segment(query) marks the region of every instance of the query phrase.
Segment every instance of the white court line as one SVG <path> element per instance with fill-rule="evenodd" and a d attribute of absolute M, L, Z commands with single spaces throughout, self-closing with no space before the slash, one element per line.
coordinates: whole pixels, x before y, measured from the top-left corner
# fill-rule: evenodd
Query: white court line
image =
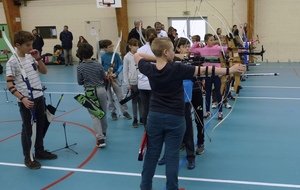
<path fill-rule="evenodd" d="M 300 87 L 296 87 L 288 86 L 290 87 L 286 86 L 244 86 L 243 84 L 243 87 L 250 88 L 262 88 L 277 89 L 300 89 Z"/>
<path fill-rule="evenodd" d="M 300 98 L 293 98 L 279 97 L 245 97 L 239 96 L 238 99 L 252 99 L 267 100 L 300 100 Z"/>
<path fill-rule="evenodd" d="M 261 186 L 276 187 L 293 188 L 300 189 L 300 185 L 292 184 L 269 183 L 259 182 L 244 181 L 230 180 L 213 179 L 203 178 L 197 178 L 183 177 L 179 177 L 178 176 L 179 180 L 194 181 L 210 182 L 217 183 L 238 184 L 248 185 Z M 57 170 L 62 171 L 77 172 L 90 173 L 107 174 L 111 175 L 132 176 L 139 177 L 142 175 L 139 173 L 119 172 L 100 170 L 93 170 L 89 169 L 73 168 L 55 167 L 49 166 L 42 166 L 42 169 Z M 25 167 L 25 165 L 24 164 L 20 164 L 10 163 L 0 162 L 0 165 L 4 166 Z M 156 175 L 153 177 L 158 178 L 167 178 L 163 175 Z"/>

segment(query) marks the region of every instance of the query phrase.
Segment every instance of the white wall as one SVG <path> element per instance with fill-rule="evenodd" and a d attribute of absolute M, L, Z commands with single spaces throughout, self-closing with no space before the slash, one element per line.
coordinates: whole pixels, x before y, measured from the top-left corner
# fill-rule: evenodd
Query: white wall
<path fill-rule="evenodd" d="M 0 24 L 5 24 L 6 23 L 5 14 L 4 10 L 3 5 L 4 4 L 0 3 Z"/>
<path fill-rule="evenodd" d="M 100 37 L 110 39 L 116 44 L 118 36 L 115 9 L 96 9 L 96 0 L 36 0 L 32 1 L 27 1 L 27 6 L 21 6 L 20 9 L 22 21 L 22 29 L 31 31 L 36 26 L 56 26 L 59 34 L 64 25 L 68 25 L 74 36 L 74 46 L 76 47 L 77 42 L 80 35 L 86 36 L 85 25 L 86 21 L 100 21 Z M 266 50 L 265 61 L 274 62 L 287 62 L 289 61 L 296 62 L 300 61 L 298 54 L 299 44 L 297 39 L 297 35 L 300 27 L 297 15 L 297 9 L 300 5 L 300 0 L 294 0 L 276 1 L 274 0 L 255 0 L 255 29 L 254 33 L 259 35 L 261 43 L 257 45 L 256 49 L 260 50 L 262 44 Z M 154 22 L 159 21 L 165 24 L 166 28 L 168 27 L 168 17 L 185 17 L 183 11 L 190 11 L 190 19 L 195 16 L 195 10 L 200 4 L 200 0 L 127 0 L 129 29 L 133 28 L 133 23 L 135 19 L 142 19 L 145 27 L 149 25 L 153 26 Z M 233 9 L 242 23 L 247 22 L 247 0 L 208 0 L 222 15 L 221 15 L 204 1 L 201 5 L 200 9 L 201 15 L 207 16 L 210 24 L 215 28 L 222 27 L 221 22 L 213 14 L 215 14 L 222 18 L 225 17 L 230 27 L 234 24 L 240 24 L 233 14 Z M 53 46 L 61 42 L 57 39 L 45 39 L 45 45 L 44 52 L 52 52 Z M 5 23 L 4 14 L 4 10 L 0 2 L 0 23 Z M 204 8 L 204 5 L 214 13 L 212 14 Z M 212 29 L 208 28 L 208 32 L 213 33 Z M 73 48 L 74 56 L 76 48 Z M 231 5 L 235 3 L 234 7 Z"/>

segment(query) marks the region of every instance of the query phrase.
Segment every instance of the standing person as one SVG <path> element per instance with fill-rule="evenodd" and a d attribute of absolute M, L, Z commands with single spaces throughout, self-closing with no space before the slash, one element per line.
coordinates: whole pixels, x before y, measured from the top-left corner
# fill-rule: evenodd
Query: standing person
<path fill-rule="evenodd" d="M 183 79 L 191 79 L 195 76 L 206 73 L 220 75 L 246 71 L 242 65 L 237 64 L 230 68 L 200 67 L 196 66 L 196 67 L 179 63 L 173 63 L 174 55 L 174 48 L 172 43 L 169 38 L 157 38 L 152 43 L 151 48 L 156 57 L 150 56 L 148 54 L 138 53 L 134 55 L 135 60 L 138 64 L 139 70 L 148 77 L 151 85 L 152 95 L 148 117 L 148 121 L 146 131 L 148 136 L 147 149 L 143 166 L 142 178 L 140 186 L 141 190 L 152 190 L 152 180 L 155 173 L 156 165 L 162 149 L 163 143 L 165 143 L 166 177 L 167 179 L 166 186 L 166 190 L 178 190 L 178 185 L 179 151 L 182 142 L 185 129 L 184 102 Z M 150 61 L 156 61 L 156 64 L 152 64 Z M 179 190 L 184 190 L 184 188 L 180 188 Z"/>
<path fill-rule="evenodd" d="M 73 43 L 72 45 L 73 37 L 72 32 L 69 32 L 67 24 L 66 26 L 65 24 L 64 29 L 60 34 L 60 40 L 62 43 L 62 47 L 64 54 L 65 62 L 65 66 L 72 65 L 73 65 L 72 58 L 72 51 Z"/>
<path fill-rule="evenodd" d="M 32 49 L 32 45 L 35 38 L 29 31 L 20 31 L 14 34 L 14 45 L 17 49 L 16 52 L 20 60 L 23 67 L 21 69 L 15 56 L 11 56 L 6 65 L 6 73 L 7 87 L 12 94 L 18 99 L 18 104 L 20 113 L 22 120 L 22 126 L 21 139 L 24 157 L 25 157 L 25 166 L 31 169 L 38 169 L 42 166 L 37 160 L 47 159 L 48 160 L 56 159 L 58 155 L 56 155 L 44 150 L 43 138 L 45 122 L 45 104 L 39 72 L 42 74 L 47 74 L 47 69 L 39 54 L 38 50 Z M 33 161 L 30 158 L 31 137 L 33 132 L 31 123 L 32 117 L 31 113 L 35 113 L 36 119 L 36 130 L 35 153 L 35 157 Z M 28 78 L 30 86 L 30 95 L 27 85 L 23 79 L 22 72 L 25 72 Z"/>
<path fill-rule="evenodd" d="M 188 163 L 188 169 L 194 169 L 196 165 L 195 164 L 195 151 L 193 129 L 191 111 L 192 92 L 193 88 L 193 81 L 191 80 L 183 80 L 184 94 L 184 98 L 185 106 L 184 110 L 185 114 L 185 123 L 186 129 L 184 133 L 183 143 L 181 149 L 186 149 L 186 152 L 187 156 L 186 156 Z M 186 38 L 180 37 L 179 39 L 175 41 L 175 50 L 176 56 L 175 54 L 174 61 L 176 62 L 183 63 L 185 58 L 185 54 L 189 54 L 190 44 L 189 40 Z M 160 161 L 159 159 L 158 165 L 166 164 L 165 163 L 165 161 L 164 156 Z M 198 97 L 196 98 L 201 98 L 202 100 L 202 97 Z"/>
<path fill-rule="evenodd" d="M 139 121 L 146 127 L 147 123 L 147 119 L 149 108 L 150 101 L 151 95 L 151 88 L 149 82 L 148 77 L 143 74 L 144 73 L 139 72 L 138 75 L 138 88 L 141 96 L 143 107 L 143 120 Z M 146 44 L 137 50 L 138 53 L 145 53 L 154 56 L 153 51 L 152 53 L 151 47 L 152 41 L 156 38 L 157 38 L 156 30 L 154 28 L 150 28 L 148 29 L 147 29 L 145 34 L 146 40 Z"/>
<path fill-rule="evenodd" d="M 175 39 L 176 41 L 175 37 L 176 33 L 173 27 L 171 25 L 168 29 L 168 33 L 167 31 L 168 36 L 174 45 Z"/>
<path fill-rule="evenodd" d="M 91 59 L 93 52 L 93 48 L 90 44 L 86 43 L 80 43 L 78 46 L 78 56 L 82 58 L 83 62 L 77 67 L 77 81 L 79 85 L 83 85 L 85 90 L 88 97 L 97 101 L 100 105 L 103 111 L 106 113 L 107 107 L 107 99 L 105 85 L 105 81 L 106 75 L 103 66 L 99 63 Z M 106 146 L 105 140 L 107 128 L 107 118 L 105 115 L 101 120 L 94 115 L 90 113 L 94 127 L 96 135 L 97 141 L 96 146 L 100 148 Z M 88 91 L 93 93 L 87 93 Z M 91 94 L 91 97 L 88 95 Z"/>
<path fill-rule="evenodd" d="M 140 28 L 141 25 L 142 34 L 144 33 L 145 29 L 143 29 L 143 24 L 142 20 L 135 20 L 134 23 L 134 28 L 132 28 L 128 35 L 127 42 L 131 39 L 134 38 L 138 40 L 139 42 L 139 47 L 142 46 L 143 42 L 142 44 L 142 39 L 145 37 L 141 36 L 140 36 L 139 32 L 138 32 Z"/>
<path fill-rule="evenodd" d="M 88 43 L 86 39 L 82 36 L 79 36 L 79 39 L 77 44 L 77 48 L 79 48 L 79 45 L 83 43 Z M 83 60 L 83 58 L 79 57 L 78 50 L 77 51 L 76 56 L 80 59 L 79 63 L 81 63 Z"/>
<path fill-rule="evenodd" d="M 218 40 L 218 37 L 220 37 L 222 35 L 222 29 L 221 28 L 217 28 L 217 30 L 216 30 L 216 35 L 214 35 L 214 38 L 215 40 Z M 217 37 L 217 36 L 219 36 Z"/>
<path fill-rule="evenodd" d="M 206 112 L 204 116 L 205 120 L 211 116 L 210 110 L 211 100 L 212 88 L 212 84 L 214 84 L 216 94 L 218 102 L 218 111 L 219 109 L 218 116 L 218 120 L 222 120 L 223 119 L 222 106 L 222 96 L 220 92 L 221 84 L 221 80 L 219 76 L 215 75 L 216 76 L 207 77 L 205 78 L 206 98 L 206 104 L 205 102 L 206 108 Z M 215 44 L 215 40 L 213 35 L 211 34 L 206 34 L 204 38 L 204 39 L 206 46 L 202 48 L 196 48 L 198 44 L 193 44 L 191 48 L 191 52 L 193 49 L 199 52 L 201 57 L 213 57 L 218 58 L 220 57 L 222 48 L 218 45 L 213 45 Z M 210 66 L 221 67 L 221 63 L 214 63 L 206 62 L 202 64 L 204 65 L 202 66 Z M 228 51 L 226 47 L 224 47 L 224 51 Z"/>
<path fill-rule="evenodd" d="M 162 24 L 159 22 L 155 22 L 154 27 L 155 28 L 157 33 L 157 37 L 168 37 L 168 36 L 167 32 L 162 29 Z"/>
<path fill-rule="evenodd" d="M 228 90 L 224 90 L 223 94 L 222 95 L 223 104 L 225 108 L 230 109 L 231 109 L 231 105 L 228 102 L 227 97 L 231 97 L 232 96 L 230 91 L 229 88 L 231 87 L 228 87 Z M 218 104 L 215 89 L 213 89 L 212 92 L 212 109 L 216 109 Z M 219 39 L 221 40 L 221 46 L 226 47 L 227 49 L 226 37 L 223 35 L 219 35 Z M 226 80 L 231 80 L 230 77 L 226 76 L 228 79 Z M 225 83 L 227 83 L 228 86 L 230 83 L 229 81 Z M 215 38 L 215 40 L 219 40 L 217 39 Z M 224 88 L 227 89 L 227 87 Z"/>
<path fill-rule="evenodd" d="M 132 100 L 132 105 L 133 117 L 134 119 L 132 125 L 134 128 L 138 128 L 137 110 L 139 110 L 140 121 L 142 121 L 142 116 L 143 109 L 141 97 L 140 97 L 137 85 L 138 83 L 138 69 L 137 65 L 134 60 L 134 55 L 139 47 L 139 41 L 133 38 L 128 41 L 128 47 L 130 50 L 125 56 L 124 58 L 123 71 L 124 82 L 126 86 L 128 91 L 131 91 L 131 94 L 137 94 Z"/>
<path fill-rule="evenodd" d="M 232 32 L 235 38 L 237 35 L 239 38 L 239 28 L 238 30 L 237 25 L 233 25 L 232 30 Z"/>
<path fill-rule="evenodd" d="M 42 56 L 42 49 L 44 45 L 44 42 L 42 37 L 38 34 L 36 29 L 34 29 L 33 28 L 32 33 L 35 37 L 35 40 L 33 42 L 33 49 L 35 49 L 39 51 L 40 56 Z"/>
<path fill-rule="evenodd" d="M 193 88 L 192 93 L 192 104 L 194 108 L 194 112 L 195 120 L 197 131 L 197 141 L 196 154 L 199 155 L 204 153 L 204 149 L 205 149 L 204 145 L 205 139 L 204 127 L 203 112 L 203 84 L 202 86 L 204 79 L 201 77 L 195 77 L 194 80 Z M 199 35 L 193 35 L 192 38 L 193 48 L 189 49 L 191 53 L 200 54 L 199 51 L 200 48 L 204 47 L 204 45 L 201 41 L 200 42 L 201 38 Z"/>
<path fill-rule="evenodd" d="M 118 100 L 116 103 L 120 106 L 121 111 L 126 119 L 132 119 L 132 118 L 128 112 L 128 109 L 127 104 L 120 105 L 119 103 L 123 98 L 123 91 L 121 82 L 118 76 L 122 71 L 123 67 L 123 63 L 119 54 L 115 53 L 114 61 L 112 58 L 114 51 L 114 46 L 111 40 L 102 40 L 101 44 L 105 52 L 101 57 L 101 63 L 103 66 L 108 78 L 107 95 L 109 103 L 108 108 L 109 106 L 109 111 L 111 112 L 111 116 L 112 120 L 117 120 L 118 118 L 116 113 L 117 109 L 115 104 L 114 105 L 113 94 L 113 90 Z M 113 61 L 114 62 L 112 64 L 111 61 Z"/>

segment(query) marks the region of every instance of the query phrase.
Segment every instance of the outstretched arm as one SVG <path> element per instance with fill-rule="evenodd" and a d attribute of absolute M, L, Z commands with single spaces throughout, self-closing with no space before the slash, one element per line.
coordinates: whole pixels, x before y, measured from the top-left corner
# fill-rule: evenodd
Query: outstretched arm
<path fill-rule="evenodd" d="M 137 64 L 142 58 L 143 60 L 143 58 L 151 62 L 156 62 L 156 57 L 149 55 L 145 53 L 135 53 L 134 55 L 134 59 Z"/>
<path fill-rule="evenodd" d="M 232 67 L 228 68 L 224 68 L 208 66 L 200 66 L 200 68 L 199 70 L 199 66 L 196 66 L 195 69 L 194 76 L 203 75 L 205 75 L 206 73 L 206 68 L 207 70 L 207 74 L 211 74 L 213 73 L 213 67 L 214 69 L 214 74 L 217 75 L 227 75 L 235 73 L 243 73 L 246 69 L 247 68 L 243 65 L 239 64 L 234 64 Z M 200 71 L 200 74 L 199 72 Z"/>

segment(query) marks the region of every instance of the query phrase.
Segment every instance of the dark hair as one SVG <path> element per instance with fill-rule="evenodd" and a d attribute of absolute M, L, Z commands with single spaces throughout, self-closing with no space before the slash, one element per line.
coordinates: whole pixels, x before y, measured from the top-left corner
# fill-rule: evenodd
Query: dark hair
<path fill-rule="evenodd" d="M 135 39 L 136 38 L 131 38 L 127 43 L 128 45 L 135 46 L 139 46 L 139 40 Z"/>
<path fill-rule="evenodd" d="M 182 46 L 189 44 L 190 46 L 190 42 L 187 38 L 181 37 L 177 39 L 174 43 L 174 49 L 175 53 L 180 53 L 177 51 L 177 47 L 180 48 L 180 46 L 184 45 Z"/>
<path fill-rule="evenodd" d="M 150 44 L 151 45 L 153 40 L 156 38 L 157 38 L 157 32 L 154 28 L 150 28 L 146 30 L 145 35 L 146 39 Z"/>
<path fill-rule="evenodd" d="M 168 29 L 168 30 L 167 34 L 170 35 L 172 35 L 172 32 L 175 31 L 173 27 L 171 25 Z"/>
<path fill-rule="evenodd" d="M 112 45 L 112 41 L 107 39 L 105 40 L 101 40 L 99 43 L 100 47 L 105 48 L 106 48 L 111 45 Z M 101 42 L 101 43 L 100 44 L 100 42 Z"/>
<path fill-rule="evenodd" d="M 93 47 L 88 43 L 82 43 L 78 45 L 78 53 L 77 51 L 78 57 L 79 57 L 83 59 L 88 59 L 92 57 L 93 53 Z"/>
<path fill-rule="evenodd" d="M 205 33 L 204 40 L 206 43 L 208 39 L 212 36 L 214 36 L 212 34 L 208 33 L 206 35 Z"/>
<path fill-rule="evenodd" d="M 162 25 L 161 22 L 158 21 L 154 23 L 154 27 L 156 27 L 158 25 Z"/>
<path fill-rule="evenodd" d="M 78 47 L 80 43 L 88 43 L 86 39 L 82 36 L 79 36 L 79 41 L 78 39 L 77 47 Z M 80 37 L 82 37 L 83 38 L 83 42 L 81 42 Z"/>
<path fill-rule="evenodd" d="M 14 35 L 14 45 L 18 43 L 20 45 L 21 45 L 30 41 L 34 41 L 35 40 L 35 36 L 31 33 L 30 32 L 21 30 L 21 31 L 16 32 Z"/>
<path fill-rule="evenodd" d="M 217 32 L 220 30 L 221 30 L 221 28 L 217 28 L 216 33 L 217 35 L 221 35 Z"/>
<path fill-rule="evenodd" d="M 194 40 L 198 42 L 201 40 L 201 37 L 198 35 L 194 35 L 193 34 L 192 39 L 196 39 Z"/>

